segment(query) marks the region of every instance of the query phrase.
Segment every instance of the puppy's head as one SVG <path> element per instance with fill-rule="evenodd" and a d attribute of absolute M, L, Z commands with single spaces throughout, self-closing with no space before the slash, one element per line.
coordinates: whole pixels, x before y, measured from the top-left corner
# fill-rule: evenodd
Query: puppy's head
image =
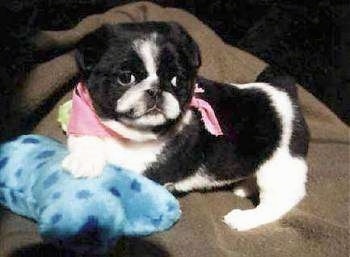
<path fill-rule="evenodd" d="M 115 25 L 106 25 L 85 37 L 78 45 L 77 61 L 83 77 L 86 83 L 98 115 L 104 120 L 113 120 L 135 129 L 147 131 L 162 131 L 170 128 L 180 120 L 187 108 L 192 97 L 195 79 L 200 63 L 200 54 L 197 44 L 181 26 L 175 23 L 155 22 L 131 23 Z"/>

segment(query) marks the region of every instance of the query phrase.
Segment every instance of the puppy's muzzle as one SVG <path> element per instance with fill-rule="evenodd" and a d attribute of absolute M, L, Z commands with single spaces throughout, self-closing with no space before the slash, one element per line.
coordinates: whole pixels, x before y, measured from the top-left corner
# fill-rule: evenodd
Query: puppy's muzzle
<path fill-rule="evenodd" d="M 153 88 L 155 89 L 149 89 L 145 91 L 145 96 L 146 110 L 145 114 L 147 114 L 151 112 L 163 112 L 163 108 L 162 106 L 164 101 L 163 98 L 162 93 L 159 89 Z"/>

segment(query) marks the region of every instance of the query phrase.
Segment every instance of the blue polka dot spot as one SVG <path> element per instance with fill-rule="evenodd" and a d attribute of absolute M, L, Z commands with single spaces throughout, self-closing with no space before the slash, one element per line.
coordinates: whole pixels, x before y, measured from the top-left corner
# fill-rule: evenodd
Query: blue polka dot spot
<path fill-rule="evenodd" d="M 12 191 L 11 189 L 10 194 L 10 195 L 12 203 L 16 204 L 17 202 L 17 197 L 13 189 Z"/>
<path fill-rule="evenodd" d="M 93 194 L 88 190 L 81 190 L 76 193 L 76 198 L 81 199 L 86 199 L 90 198 Z"/>
<path fill-rule="evenodd" d="M 17 190 L 19 191 L 18 192 L 23 194 L 25 190 L 23 189 L 25 188 L 21 188 Z"/>
<path fill-rule="evenodd" d="M 17 178 L 19 178 L 22 174 L 23 170 L 24 169 L 20 168 L 16 171 L 15 176 Z"/>
<path fill-rule="evenodd" d="M 52 199 L 54 199 L 55 200 L 60 198 L 61 196 L 61 192 L 56 192 L 52 194 Z"/>
<path fill-rule="evenodd" d="M 5 202 L 6 200 L 3 192 L 0 192 L 0 202 Z"/>
<path fill-rule="evenodd" d="M 41 215 L 47 207 L 48 206 L 43 206 L 39 208 L 39 215 Z"/>
<path fill-rule="evenodd" d="M 0 182 L 0 187 L 5 187 L 5 182 Z"/>
<path fill-rule="evenodd" d="M 58 214 L 53 215 L 51 218 L 51 224 L 55 224 L 59 222 L 62 218 L 62 214 L 56 213 Z"/>
<path fill-rule="evenodd" d="M 121 195 L 119 191 L 116 187 L 112 187 L 112 189 L 111 187 L 109 191 L 115 196 L 118 197 L 122 196 Z"/>
<path fill-rule="evenodd" d="M 37 210 L 38 208 L 38 203 L 34 202 L 32 205 L 34 210 Z"/>
<path fill-rule="evenodd" d="M 46 161 L 39 163 L 36 167 L 36 169 L 39 169 L 44 166 L 47 162 Z"/>
<path fill-rule="evenodd" d="M 38 144 L 40 141 L 38 139 L 30 137 L 28 137 L 22 140 L 23 145 L 24 144 Z"/>
<path fill-rule="evenodd" d="M 151 220 L 152 224 L 155 226 L 159 226 L 162 221 L 163 217 L 161 214 L 159 217 Z"/>
<path fill-rule="evenodd" d="M 132 182 L 130 188 L 131 186 L 131 189 L 137 192 L 140 192 L 141 190 L 141 185 L 135 178 Z"/>
<path fill-rule="evenodd" d="M 51 174 L 49 177 L 44 180 L 43 185 L 46 190 L 48 188 L 55 184 L 58 180 L 59 176 L 58 178 L 58 172 L 54 172 L 56 173 Z"/>
<path fill-rule="evenodd" d="M 3 169 L 6 165 L 8 161 L 8 157 L 3 157 L 5 158 L 0 159 L 0 170 Z"/>
<path fill-rule="evenodd" d="M 44 151 L 38 154 L 35 158 L 38 159 L 42 159 L 50 157 L 54 155 L 55 153 L 55 151 L 51 150 L 47 150 L 45 151 Z"/>
<path fill-rule="evenodd" d="M 117 172 L 123 171 L 122 170 L 122 168 L 112 165 L 112 168 Z"/>
<path fill-rule="evenodd" d="M 175 210 L 177 206 L 176 205 L 176 204 L 172 202 L 168 202 L 167 205 L 167 211 L 170 212 Z"/>
<path fill-rule="evenodd" d="M 100 232 L 101 234 L 101 228 L 99 228 L 99 222 L 97 217 L 95 216 L 91 215 L 87 217 L 87 221 L 85 223 L 80 229 L 78 233 L 79 235 L 84 236 L 85 239 L 89 239 L 87 240 L 92 243 L 100 242 L 101 244 Z"/>

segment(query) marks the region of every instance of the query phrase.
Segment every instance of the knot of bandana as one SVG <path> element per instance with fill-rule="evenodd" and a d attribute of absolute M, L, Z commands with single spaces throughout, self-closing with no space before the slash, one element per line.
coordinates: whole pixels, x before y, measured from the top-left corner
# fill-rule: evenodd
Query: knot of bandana
<path fill-rule="evenodd" d="M 206 101 L 202 99 L 194 97 L 193 95 L 193 97 L 191 101 L 190 106 L 196 108 L 200 113 L 202 117 L 202 120 L 208 132 L 209 132 L 213 135 L 218 136 L 223 135 L 223 133 L 214 111 L 210 104 Z M 193 92 L 198 93 L 203 93 L 204 89 L 200 88 L 196 83 L 195 91 Z"/>

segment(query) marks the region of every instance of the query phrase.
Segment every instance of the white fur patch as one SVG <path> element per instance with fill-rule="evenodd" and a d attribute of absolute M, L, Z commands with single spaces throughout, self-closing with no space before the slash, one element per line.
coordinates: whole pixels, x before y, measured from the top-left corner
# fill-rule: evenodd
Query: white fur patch
<path fill-rule="evenodd" d="M 233 84 L 233 85 L 242 89 L 249 88 L 255 88 L 260 89 L 265 92 L 271 100 L 274 107 L 278 114 L 282 124 L 282 136 L 279 145 L 271 157 L 260 166 L 256 174 L 258 184 L 260 191 L 260 203 L 255 209 L 245 210 L 241 210 L 237 209 L 233 210 L 224 217 L 224 222 L 232 228 L 242 231 L 251 229 L 264 224 L 275 221 L 281 217 L 294 207 L 305 196 L 305 185 L 307 178 L 307 166 L 305 160 L 301 158 L 293 157 L 289 151 L 289 143 L 291 139 L 294 114 L 293 105 L 287 93 L 277 89 L 268 84 L 262 83 L 252 83 L 250 84 L 239 85 Z"/>
<path fill-rule="evenodd" d="M 164 124 L 166 121 L 166 119 L 164 115 L 159 113 L 157 114 L 147 114 L 136 119 L 132 121 L 132 125 L 133 124 L 137 126 L 156 126 Z"/>
<path fill-rule="evenodd" d="M 120 122 L 113 120 L 102 120 L 102 123 L 106 126 L 120 135 L 124 138 L 131 140 L 131 141 L 142 142 L 150 141 L 158 139 L 158 137 L 155 133 L 143 130 L 138 130 L 138 129 L 127 126 Z M 183 130 L 184 127 L 189 124 L 192 118 L 192 112 L 191 110 L 187 110 L 186 112 L 178 123 L 176 124 L 175 131 L 177 133 Z"/>
<path fill-rule="evenodd" d="M 189 125 L 193 117 L 192 114 L 192 110 L 190 109 L 186 111 L 181 120 L 181 122 L 179 122 L 176 128 L 176 132 L 178 133 L 178 132 L 182 131 L 185 126 Z"/>
<path fill-rule="evenodd" d="M 278 156 L 278 154 L 262 165 L 257 174 L 257 180 L 260 190 L 260 203 L 255 209 L 245 210 L 241 210 L 237 209 L 233 210 L 224 217 L 224 222 L 232 228 L 242 231 L 251 229 L 261 225 L 275 221 L 280 218 L 294 207 L 305 195 L 305 187 L 307 168 L 305 161 L 301 159 L 291 157 L 289 153 L 284 156 Z"/>
<path fill-rule="evenodd" d="M 122 142 L 118 140 L 111 138 L 105 138 L 104 140 L 105 150 L 108 162 L 122 167 L 138 173 L 143 173 L 151 162 L 156 162 L 158 154 L 160 154 L 162 150 L 165 145 L 165 141 L 160 140 L 138 143 L 140 142 Z"/>
<path fill-rule="evenodd" d="M 112 163 L 135 172 L 142 173 L 147 167 L 149 163 L 156 161 L 158 155 L 164 147 L 165 142 L 160 140 L 145 142 L 126 141 L 114 139 L 110 137 L 104 138 L 89 136 L 70 136 L 68 140 L 68 145 L 70 153 L 63 161 L 62 166 L 65 170 L 71 173 L 76 177 L 94 177 L 98 176 L 102 173 L 104 166 L 108 163 Z"/>
<path fill-rule="evenodd" d="M 138 39 L 133 42 L 134 48 L 135 50 L 139 55 L 142 60 L 149 75 L 155 78 L 157 78 L 157 73 L 156 75 L 157 69 L 157 59 L 159 54 L 159 50 L 157 45 L 156 42 L 157 35 L 156 33 L 152 33 L 149 38 L 145 39 Z"/>
<path fill-rule="evenodd" d="M 252 177 L 248 177 L 248 178 L 241 181 L 234 187 L 233 192 L 235 195 L 242 198 L 252 196 L 252 195 L 257 193 L 256 180 L 255 176 L 250 176 Z"/>
<path fill-rule="evenodd" d="M 118 111 L 123 110 L 127 110 L 133 108 L 135 115 L 140 117 L 134 120 L 124 119 L 122 121 L 129 125 L 144 126 L 156 126 L 161 125 L 165 123 L 167 119 L 175 119 L 179 116 L 181 111 L 180 108 L 179 103 L 175 97 L 171 93 L 167 92 L 162 92 L 163 102 L 162 107 L 163 113 L 155 114 L 148 114 L 142 115 L 147 111 L 146 106 L 143 100 L 144 91 L 140 91 L 129 89 L 118 101 L 118 105 L 125 108 L 118 108 Z"/>
<path fill-rule="evenodd" d="M 181 112 L 179 103 L 177 99 L 170 93 L 165 91 L 165 92 L 162 93 L 164 99 L 163 104 L 163 109 L 164 113 L 168 119 L 175 119 L 179 116 L 180 112 Z"/>
<path fill-rule="evenodd" d="M 69 136 L 68 141 L 68 146 L 70 153 L 65 158 L 62 163 L 62 168 L 68 172 L 69 172 L 75 177 L 95 177 L 100 175 L 105 165 L 107 160 L 104 153 L 104 145 L 98 137 L 90 136 Z"/>
<path fill-rule="evenodd" d="M 244 198 L 245 197 L 249 196 L 249 192 L 245 189 L 247 188 L 241 187 L 237 187 L 235 188 L 234 188 L 233 192 L 236 196 Z"/>
<path fill-rule="evenodd" d="M 138 130 L 131 127 L 129 127 L 120 122 L 113 120 L 102 120 L 102 123 L 106 126 L 111 129 L 124 138 L 131 140 L 131 141 L 142 142 L 154 140 L 158 139 L 157 135 L 151 132 L 146 131 L 142 130 Z"/>
<path fill-rule="evenodd" d="M 171 84 L 175 87 L 177 87 L 177 78 L 178 77 L 174 76 L 171 81 Z"/>
<path fill-rule="evenodd" d="M 206 168 L 204 167 L 200 167 L 197 172 L 193 175 L 185 179 L 178 182 L 177 182 L 173 185 L 175 190 L 179 192 L 187 192 L 192 190 L 201 189 L 208 189 L 212 188 L 219 187 L 232 183 L 234 181 L 218 181 L 211 177 L 205 173 Z"/>

